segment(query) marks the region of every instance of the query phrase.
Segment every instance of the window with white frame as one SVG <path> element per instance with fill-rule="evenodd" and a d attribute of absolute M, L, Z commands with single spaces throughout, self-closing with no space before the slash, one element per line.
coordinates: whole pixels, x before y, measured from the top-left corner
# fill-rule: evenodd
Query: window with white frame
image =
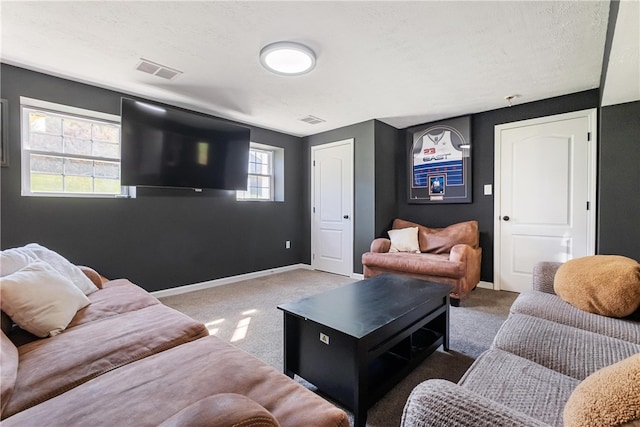
<path fill-rule="evenodd" d="M 248 180 L 247 191 L 237 191 L 237 200 L 251 200 L 274 201 L 274 151 L 264 146 L 259 146 L 256 144 L 252 144 L 249 151 Z"/>
<path fill-rule="evenodd" d="M 123 195 L 123 190 L 120 184 L 120 120 L 118 116 L 22 97 L 21 102 L 22 144 L 22 196 L 56 196 L 101 197 Z"/>

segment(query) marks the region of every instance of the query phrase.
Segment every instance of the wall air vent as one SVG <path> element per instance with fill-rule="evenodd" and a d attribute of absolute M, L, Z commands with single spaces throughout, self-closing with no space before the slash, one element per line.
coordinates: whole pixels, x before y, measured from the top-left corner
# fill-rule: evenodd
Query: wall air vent
<path fill-rule="evenodd" d="M 143 72 L 154 75 L 168 80 L 172 80 L 184 72 L 144 59 L 142 57 L 140 62 L 137 66 L 136 69 Z"/>
<path fill-rule="evenodd" d="M 310 124 L 317 124 L 322 123 L 327 121 L 325 120 L 320 118 L 312 115 L 308 115 L 308 116 L 302 118 L 299 120 Z"/>

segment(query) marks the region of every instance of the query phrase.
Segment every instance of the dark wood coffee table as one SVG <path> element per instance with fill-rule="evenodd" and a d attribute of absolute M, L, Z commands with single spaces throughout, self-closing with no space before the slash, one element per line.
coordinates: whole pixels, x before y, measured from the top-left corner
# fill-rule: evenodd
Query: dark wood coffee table
<path fill-rule="evenodd" d="M 296 374 L 318 387 L 319 391 L 353 411 L 355 426 L 365 426 L 367 409 L 441 345 L 447 350 L 449 345 L 449 295 L 451 286 L 395 275 L 386 274 L 357 282 L 291 303 L 278 305 L 284 313 L 284 372 L 292 378 Z"/>

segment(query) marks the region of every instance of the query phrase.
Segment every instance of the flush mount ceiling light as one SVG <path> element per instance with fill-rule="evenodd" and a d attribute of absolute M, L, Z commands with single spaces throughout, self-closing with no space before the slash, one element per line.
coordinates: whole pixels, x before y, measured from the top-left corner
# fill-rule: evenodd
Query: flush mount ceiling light
<path fill-rule="evenodd" d="M 284 41 L 270 44 L 264 47 L 260 53 L 260 60 L 263 66 L 268 70 L 277 74 L 291 76 L 301 75 L 309 72 L 315 67 L 316 61 L 315 53 L 308 47 L 298 43 Z"/>

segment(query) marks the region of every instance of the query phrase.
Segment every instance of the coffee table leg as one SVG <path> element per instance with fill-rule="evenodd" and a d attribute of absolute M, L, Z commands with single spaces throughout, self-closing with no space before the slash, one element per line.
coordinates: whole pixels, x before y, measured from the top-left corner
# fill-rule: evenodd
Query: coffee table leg
<path fill-rule="evenodd" d="M 450 297 L 447 295 L 446 299 L 447 299 L 446 303 L 445 318 L 444 322 L 443 341 L 443 350 L 445 351 L 449 351 L 449 337 L 450 315 L 450 300 L 449 302 Z"/>
<path fill-rule="evenodd" d="M 366 427 L 366 410 L 364 414 L 358 415 L 358 413 L 354 413 L 354 427 Z"/>
<path fill-rule="evenodd" d="M 368 407 L 368 392 L 367 388 L 368 384 L 368 369 L 366 356 L 367 354 L 365 350 L 360 347 L 357 352 L 355 363 L 356 375 L 356 379 L 354 393 L 354 406 L 353 410 L 354 416 L 354 427 L 365 427 Z"/>
<path fill-rule="evenodd" d="M 284 326 L 283 349 L 283 370 L 286 375 L 293 379 L 295 374 L 295 371 L 291 365 L 293 360 L 298 360 L 298 355 L 291 354 L 294 350 L 298 348 L 295 341 L 295 337 L 290 334 L 289 326 L 291 321 L 286 313 L 284 313 Z"/>
<path fill-rule="evenodd" d="M 366 400 L 362 397 L 366 396 L 366 392 L 364 389 L 358 398 L 355 405 L 353 410 L 354 416 L 354 427 L 366 427 L 367 409 Z"/>

